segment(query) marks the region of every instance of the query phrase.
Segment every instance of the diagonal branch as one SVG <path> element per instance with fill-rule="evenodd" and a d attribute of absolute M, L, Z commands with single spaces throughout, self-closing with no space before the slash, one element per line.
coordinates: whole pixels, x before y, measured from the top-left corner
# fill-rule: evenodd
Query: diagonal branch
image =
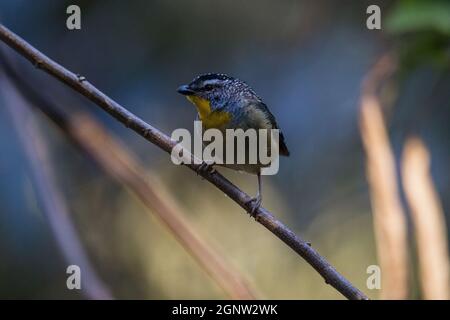
<path fill-rule="evenodd" d="M 48 117 L 79 149 L 83 153 L 92 160 L 107 174 L 125 186 L 139 198 L 148 209 L 148 213 L 156 216 L 182 246 L 224 291 L 230 297 L 234 299 L 255 299 L 258 295 L 242 274 L 210 245 L 206 239 L 202 239 L 190 223 L 184 217 L 175 204 L 175 200 L 162 195 L 158 188 L 154 188 L 155 182 L 147 173 L 143 166 L 137 159 L 119 140 L 108 133 L 106 129 L 87 113 L 81 112 L 76 112 L 69 115 L 63 111 L 50 100 L 43 97 L 32 87 L 28 85 L 10 65 L 14 60 L 3 58 L 0 53 L 0 61 L 5 63 L 4 70 L 8 77 L 16 88 L 21 92 L 23 99 L 27 101 L 27 106 L 38 109 Z"/>
<path fill-rule="evenodd" d="M 48 73 L 86 97 L 107 112 L 116 119 L 152 143 L 169 153 L 177 143 L 162 132 L 148 124 L 138 117 L 107 96 L 90 83 L 83 77 L 73 73 L 52 60 L 5 27 L 0 23 L 0 39 L 27 59 L 38 68 Z M 365 295 L 355 287 L 345 278 L 315 250 L 308 243 L 301 239 L 267 210 L 261 207 L 255 213 L 255 219 L 284 242 L 302 257 L 324 278 L 326 283 L 330 284 L 346 297 L 350 299 L 368 299 Z M 202 176 L 226 194 L 244 209 L 250 211 L 251 197 L 242 191 L 217 172 L 200 172 Z M 197 171 L 199 165 L 189 164 L 190 169 Z"/>

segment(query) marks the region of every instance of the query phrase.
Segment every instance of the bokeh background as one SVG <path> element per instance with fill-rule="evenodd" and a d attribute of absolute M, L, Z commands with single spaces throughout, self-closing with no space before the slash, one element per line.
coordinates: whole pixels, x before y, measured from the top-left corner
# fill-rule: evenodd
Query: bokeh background
<path fill-rule="evenodd" d="M 358 123 L 362 80 L 375 61 L 387 50 L 398 55 L 398 71 L 391 89 L 395 98 L 383 112 L 398 166 L 406 138 L 412 134 L 421 136 L 431 155 L 431 174 L 443 212 L 447 213 L 445 225 L 448 231 L 450 206 L 450 72 L 450 9 L 447 1 L 268 1 L 212 1 L 202 0 L 142 1 L 93 1 L 9 0 L 0 2 L 0 21 L 40 50 L 69 69 L 84 76 L 101 90 L 149 123 L 169 134 L 176 128 L 193 129 L 195 110 L 175 89 L 203 72 L 222 72 L 241 78 L 251 85 L 273 111 L 284 133 L 292 156 L 281 160 L 280 172 L 276 176 L 264 177 L 264 205 L 298 234 L 305 238 L 343 274 L 372 298 L 379 298 L 379 291 L 366 289 L 367 266 L 378 265 L 369 187 L 366 176 L 366 160 Z M 84 248 L 97 272 L 116 298 L 161 299 L 222 299 L 228 297 L 198 265 L 128 189 L 106 175 L 66 139 L 48 119 L 36 112 L 36 120 L 44 133 L 51 152 L 51 164 Z M 94 115 L 144 163 L 148 174 L 159 181 L 157 188 L 170 195 L 199 234 L 245 276 L 261 297 L 275 299 L 341 299 L 341 295 L 327 285 L 308 264 L 219 191 L 187 169 L 173 165 L 168 155 L 123 126 L 89 102 L 20 58 L 22 76 L 37 90 L 68 110 L 83 109 Z M 67 291 L 65 261 L 37 198 L 28 162 L 0 98 L 0 298 L 84 298 L 83 291 Z M 404 193 L 400 184 L 400 199 L 405 208 L 409 229 L 410 298 L 421 298 L 415 243 Z M 218 170 L 251 195 L 256 192 L 256 178 L 224 169 Z M 66 27 L 66 6 L 77 3 L 82 9 L 82 30 L 70 32 Z M 382 9 L 382 30 L 366 29 L 366 6 L 377 3 Z"/>

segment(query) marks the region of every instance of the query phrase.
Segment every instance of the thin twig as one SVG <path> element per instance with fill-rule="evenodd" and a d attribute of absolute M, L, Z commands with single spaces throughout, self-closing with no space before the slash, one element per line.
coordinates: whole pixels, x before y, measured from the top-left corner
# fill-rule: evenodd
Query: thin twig
<path fill-rule="evenodd" d="M 81 289 L 83 294 L 92 299 L 113 299 L 110 291 L 96 273 L 85 252 L 75 229 L 70 219 L 70 215 L 63 197 L 55 184 L 55 179 L 53 171 L 51 167 L 46 144 L 40 132 L 35 124 L 29 111 L 25 106 L 26 103 L 17 92 L 14 87 L 10 85 L 4 77 L 0 77 L 0 81 L 6 108 L 10 115 L 20 141 L 27 157 L 31 171 L 31 176 L 36 188 L 35 189 L 43 209 L 43 211 L 49 222 L 50 227 L 63 254 L 68 264 L 80 266 L 81 276 Z"/>
<path fill-rule="evenodd" d="M 37 67 L 48 73 L 86 97 L 119 121 L 165 151 L 170 153 L 176 142 L 169 137 L 136 116 L 107 96 L 86 80 L 86 78 L 75 74 L 58 64 L 40 52 L 0 23 L 0 38 Z M 346 297 L 350 299 L 368 299 L 365 295 L 355 287 L 306 242 L 298 237 L 288 228 L 267 210 L 261 207 L 255 213 L 255 219 L 289 246 L 302 257 L 331 285 Z M 208 172 L 200 172 L 201 176 L 213 184 L 227 195 L 248 212 L 251 211 L 251 197 L 238 188 L 216 171 L 212 173 Z M 195 164 L 189 164 L 188 167 L 195 171 L 200 167 Z"/>
<path fill-rule="evenodd" d="M 367 175 L 372 205 L 373 217 L 377 250 L 378 258 L 382 272 L 382 278 L 381 299 L 406 299 L 408 294 L 407 231 L 406 219 L 399 196 L 394 154 L 392 150 L 382 113 L 380 101 L 376 94 L 381 82 L 394 72 L 395 65 L 391 56 L 387 54 L 378 61 L 370 71 L 363 82 L 360 112 L 360 125 L 363 144 L 367 158 Z"/>
<path fill-rule="evenodd" d="M 430 173 L 430 156 L 426 147 L 420 138 L 413 137 L 408 139 L 405 144 L 402 160 L 402 178 L 407 201 L 411 210 L 412 221 L 414 226 L 417 246 L 420 269 L 420 281 L 424 299 L 439 300 L 448 300 L 450 297 L 450 272 L 447 240 L 447 233 L 445 223 L 445 216 Z"/>
<path fill-rule="evenodd" d="M 69 116 L 51 101 L 45 98 L 21 79 L 17 72 L 10 65 L 5 65 L 3 69 L 14 84 L 31 106 L 41 111 L 62 130 L 65 135 L 86 155 L 91 159 L 104 171 L 130 190 L 149 208 L 148 213 L 153 214 L 163 223 L 182 246 L 226 293 L 230 297 L 236 299 L 253 299 L 257 296 L 243 275 L 229 263 L 201 237 L 191 224 L 184 217 L 175 204 L 177 202 L 168 195 L 163 196 L 159 190 L 152 186 L 157 185 L 147 173 L 143 166 L 131 152 L 116 138 L 111 135 L 104 127 L 88 114 L 83 112 L 78 112 Z M 13 63 L 8 59 L 4 58 L 0 54 L 0 61 L 6 60 L 5 63 Z"/>

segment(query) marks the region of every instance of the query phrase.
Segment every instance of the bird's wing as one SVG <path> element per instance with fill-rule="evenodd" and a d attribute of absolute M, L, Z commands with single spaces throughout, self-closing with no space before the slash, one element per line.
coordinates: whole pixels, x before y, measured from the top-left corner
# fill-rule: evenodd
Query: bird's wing
<path fill-rule="evenodd" d="M 246 109 L 246 119 L 251 122 L 249 127 L 265 129 L 279 129 L 279 151 L 281 155 L 288 156 L 290 154 L 286 144 L 284 136 L 281 130 L 278 125 L 274 116 L 270 111 L 267 106 L 267 105 L 260 101 L 256 101 L 249 104 Z"/>

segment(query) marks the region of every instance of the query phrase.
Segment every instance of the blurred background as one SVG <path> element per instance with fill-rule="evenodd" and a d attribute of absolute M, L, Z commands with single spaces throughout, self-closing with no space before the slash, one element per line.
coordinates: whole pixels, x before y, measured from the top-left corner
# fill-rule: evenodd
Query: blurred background
<path fill-rule="evenodd" d="M 438 215 L 444 264 L 448 264 L 448 234 L 450 205 L 450 7 L 448 1 L 278 1 L 258 0 L 241 2 L 196 0 L 150 1 L 90 1 L 13 0 L 0 2 L 0 22 L 44 53 L 73 72 L 81 74 L 101 90 L 147 122 L 169 135 L 176 128 L 194 129 L 195 108 L 175 91 L 178 86 L 205 72 L 221 72 L 240 78 L 252 86 L 272 110 L 284 132 L 292 156 L 283 158 L 277 175 L 264 178 L 264 205 L 297 234 L 308 241 L 346 277 L 371 298 L 382 298 L 381 290 L 370 290 L 366 285 L 368 265 L 381 265 L 383 233 L 376 231 L 377 192 L 370 188 L 382 185 L 370 179 L 370 139 L 365 139 L 360 117 L 362 83 L 374 64 L 387 52 L 395 58 L 395 70 L 377 91 L 389 144 L 387 153 L 392 155 L 394 186 L 391 196 L 404 220 L 393 222 L 404 224 L 406 253 L 406 292 L 398 298 L 425 298 L 417 237 L 420 233 L 413 212 L 421 212 L 408 196 L 402 167 L 405 144 L 411 136 L 419 137 L 422 150 L 429 155 L 433 210 Z M 42 113 L 33 110 L 35 122 L 44 137 L 55 185 L 65 203 L 83 249 L 98 276 L 114 297 L 121 299 L 224 299 L 229 297 L 199 265 L 192 256 L 126 185 L 111 177 L 82 152 Z M 186 168 L 173 165 L 168 155 L 116 121 L 89 101 L 31 65 L 0 42 L 2 50 L 14 58 L 22 79 L 41 95 L 70 114 L 83 110 L 95 118 L 143 164 L 145 174 L 156 182 L 151 185 L 191 224 L 195 234 L 215 250 L 244 278 L 258 297 L 273 299 L 343 299 L 303 260 L 277 238 L 252 219 L 237 205 L 218 190 Z M 66 289 L 67 262 L 39 199 L 28 158 L 6 109 L 4 86 L 0 99 L 0 298 L 50 299 L 55 298 L 75 299 L 86 298 L 82 291 Z M 252 196 L 256 191 L 256 177 L 223 169 L 218 170 Z M 75 3 L 81 7 L 81 30 L 66 29 L 66 7 Z M 381 9 L 381 30 L 368 30 L 366 8 L 377 3 Z"/>

